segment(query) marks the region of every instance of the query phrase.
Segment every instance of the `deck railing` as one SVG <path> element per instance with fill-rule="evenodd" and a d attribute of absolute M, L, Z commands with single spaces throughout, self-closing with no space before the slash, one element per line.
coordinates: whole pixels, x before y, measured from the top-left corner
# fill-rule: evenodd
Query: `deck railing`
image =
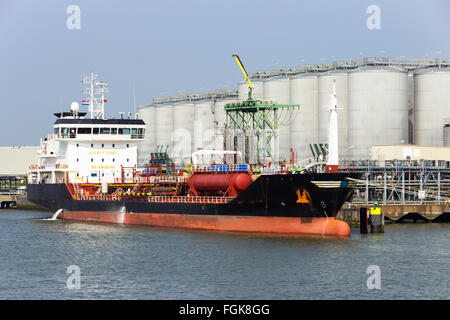
<path fill-rule="evenodd" d="M 235 198 L 233 197 L 219 197 L 209 196 L 205 197 L 185 196 L 139 196 L 117 195 L 79 195 L 75 197 L 78 200 L 91 200 L 112 201 L 133 200 L 137 200 L 150 202 L 155 203 L 194 203 L 221 204 L 229 202 Z"/>

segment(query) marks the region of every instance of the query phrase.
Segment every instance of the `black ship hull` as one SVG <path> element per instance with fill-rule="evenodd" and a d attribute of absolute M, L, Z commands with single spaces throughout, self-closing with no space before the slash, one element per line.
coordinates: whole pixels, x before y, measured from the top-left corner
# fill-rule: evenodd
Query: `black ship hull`
<path fill-rule="evenodd" d="M 264 216 L 287 217 L 335 217 L 337 213 L 345 201 L 349 201 L 352 194 L 352 189 L 348 184 L 346 178 L 352 175 L 341 173 L 324 173 L 322 174 L 293 174 L 285 175 L 281 174 L 261 176 L 233 200 L 227 203 L 212 204 L 208 203 L 175 203 L 165 202 L 161 203 L 123 199 L 119 201 L 101 200 L 74 200 L 65 184 L 29 184 L 27 188 L 29 201 L 49 211 L 55 211 L 59 209 L 74 211 L 115 211 L 126 210 L 126 212 L 143 213 L 186 214 Z M 305 201 L 299 201 L 300 196 L 304 196 Z"/>
<path fill-rule="evenodd" d="M 51 211 L 62 209 L 59 218 L 78 221 L 111 223 L 206 230 L 240 232 L 248 232 L 313 235 L 347 237 L 350 235 L 350 228 L 346 223 L 335 219 L 337 213 L 343 204 L 351 199 L 353 191 L 347 177 L 358 177 L 352 174 L 336 173 L 327 173 L 323 174 L 280 174 L 259 176 L 250 186 L 229 202 L 219 203 L 198 202 L 200 203 L 168 201 L 163 202 L 131 199 L 111 200 L 75 200 L 66 184 L 28 184 L 28 199 L 37 205 Z"/>

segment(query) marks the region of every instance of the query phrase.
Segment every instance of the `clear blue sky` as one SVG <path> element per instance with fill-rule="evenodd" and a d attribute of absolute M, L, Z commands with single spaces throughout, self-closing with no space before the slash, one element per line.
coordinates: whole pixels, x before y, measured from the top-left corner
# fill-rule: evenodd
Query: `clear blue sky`
<path fill-rule="evenodd" d="M 1 106 L 0 145 L 37 145 L 40 138 L 49 133 L 54 119 L 52 113 L 67 109 L 72 101 L 82 101 L 80 80 L 91 71 L 99 73 L 102 79 L 110 84 L 106 115 L 118 117 L 118 111 L 132 111 L 132 89 L 135 82 L 137 105 L 149 103 L 153 97 L 227 88 L 234 89 L 242 77 L 231 55 L 238 52 L 244 62 L 248 71 L 281 67 L 294 67 L 299 65 L 374 56 L 410 57 L 421 58 L 427 54 L 433 57 L 450 57 L 450 1 L 401 1 L 397 0 L 309 1 L 198 0 L 160 1 L 98 1 L 64 0 L 42 1 L 0 0 L 0 86 Z M 74 4 L 81 8 L 81 30 L 70 30 L 66 27 L 67 7 Z M 381 8 L 381 30 L 370 30 L 366 27 L 367 7 L 373 4 Z"/>

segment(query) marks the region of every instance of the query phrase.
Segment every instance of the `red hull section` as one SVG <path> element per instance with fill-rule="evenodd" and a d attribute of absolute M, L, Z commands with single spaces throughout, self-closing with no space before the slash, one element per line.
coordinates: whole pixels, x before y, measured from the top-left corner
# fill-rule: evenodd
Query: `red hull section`
<path fill-rule="evenodd" d="M 58 218 L 70 220 L 130 225 L 160 227 L 179 228 L 214 231 L 260 233 L 325 236 L 336 237 L 350 237 L 350 228 L 346 222 L 337 220 L 333 217 L 327 218 L 301 218 L 279 217 L 245 216 L 208 215 L 169 214 L 147 213 L 132 213 L 110 212 L 86 211 L 68 211 L 64 210 Z"/>

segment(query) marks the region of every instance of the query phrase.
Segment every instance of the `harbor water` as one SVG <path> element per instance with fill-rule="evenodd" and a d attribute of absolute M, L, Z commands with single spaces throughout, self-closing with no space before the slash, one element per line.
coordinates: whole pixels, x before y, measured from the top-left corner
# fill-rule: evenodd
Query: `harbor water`
<path fill-rule="evenodd" d="M 361 235 L 358 228 L 353 230 L 350 239 L 331 239 L 187 231 L 72 222 L 50 219 L 53 213 L 36 211 L 0 210 L 0 299 L 450 299 L 450 277 L 447 272 L 450 259 L 450 224 L 397 224 L 385 225 L 385 234 Z M 369 289 L 373 274 L 368 266 L 378 266 L 379 288 Z M 70 286 L 73 268 L 79 270 L 79 289 Z"/>

